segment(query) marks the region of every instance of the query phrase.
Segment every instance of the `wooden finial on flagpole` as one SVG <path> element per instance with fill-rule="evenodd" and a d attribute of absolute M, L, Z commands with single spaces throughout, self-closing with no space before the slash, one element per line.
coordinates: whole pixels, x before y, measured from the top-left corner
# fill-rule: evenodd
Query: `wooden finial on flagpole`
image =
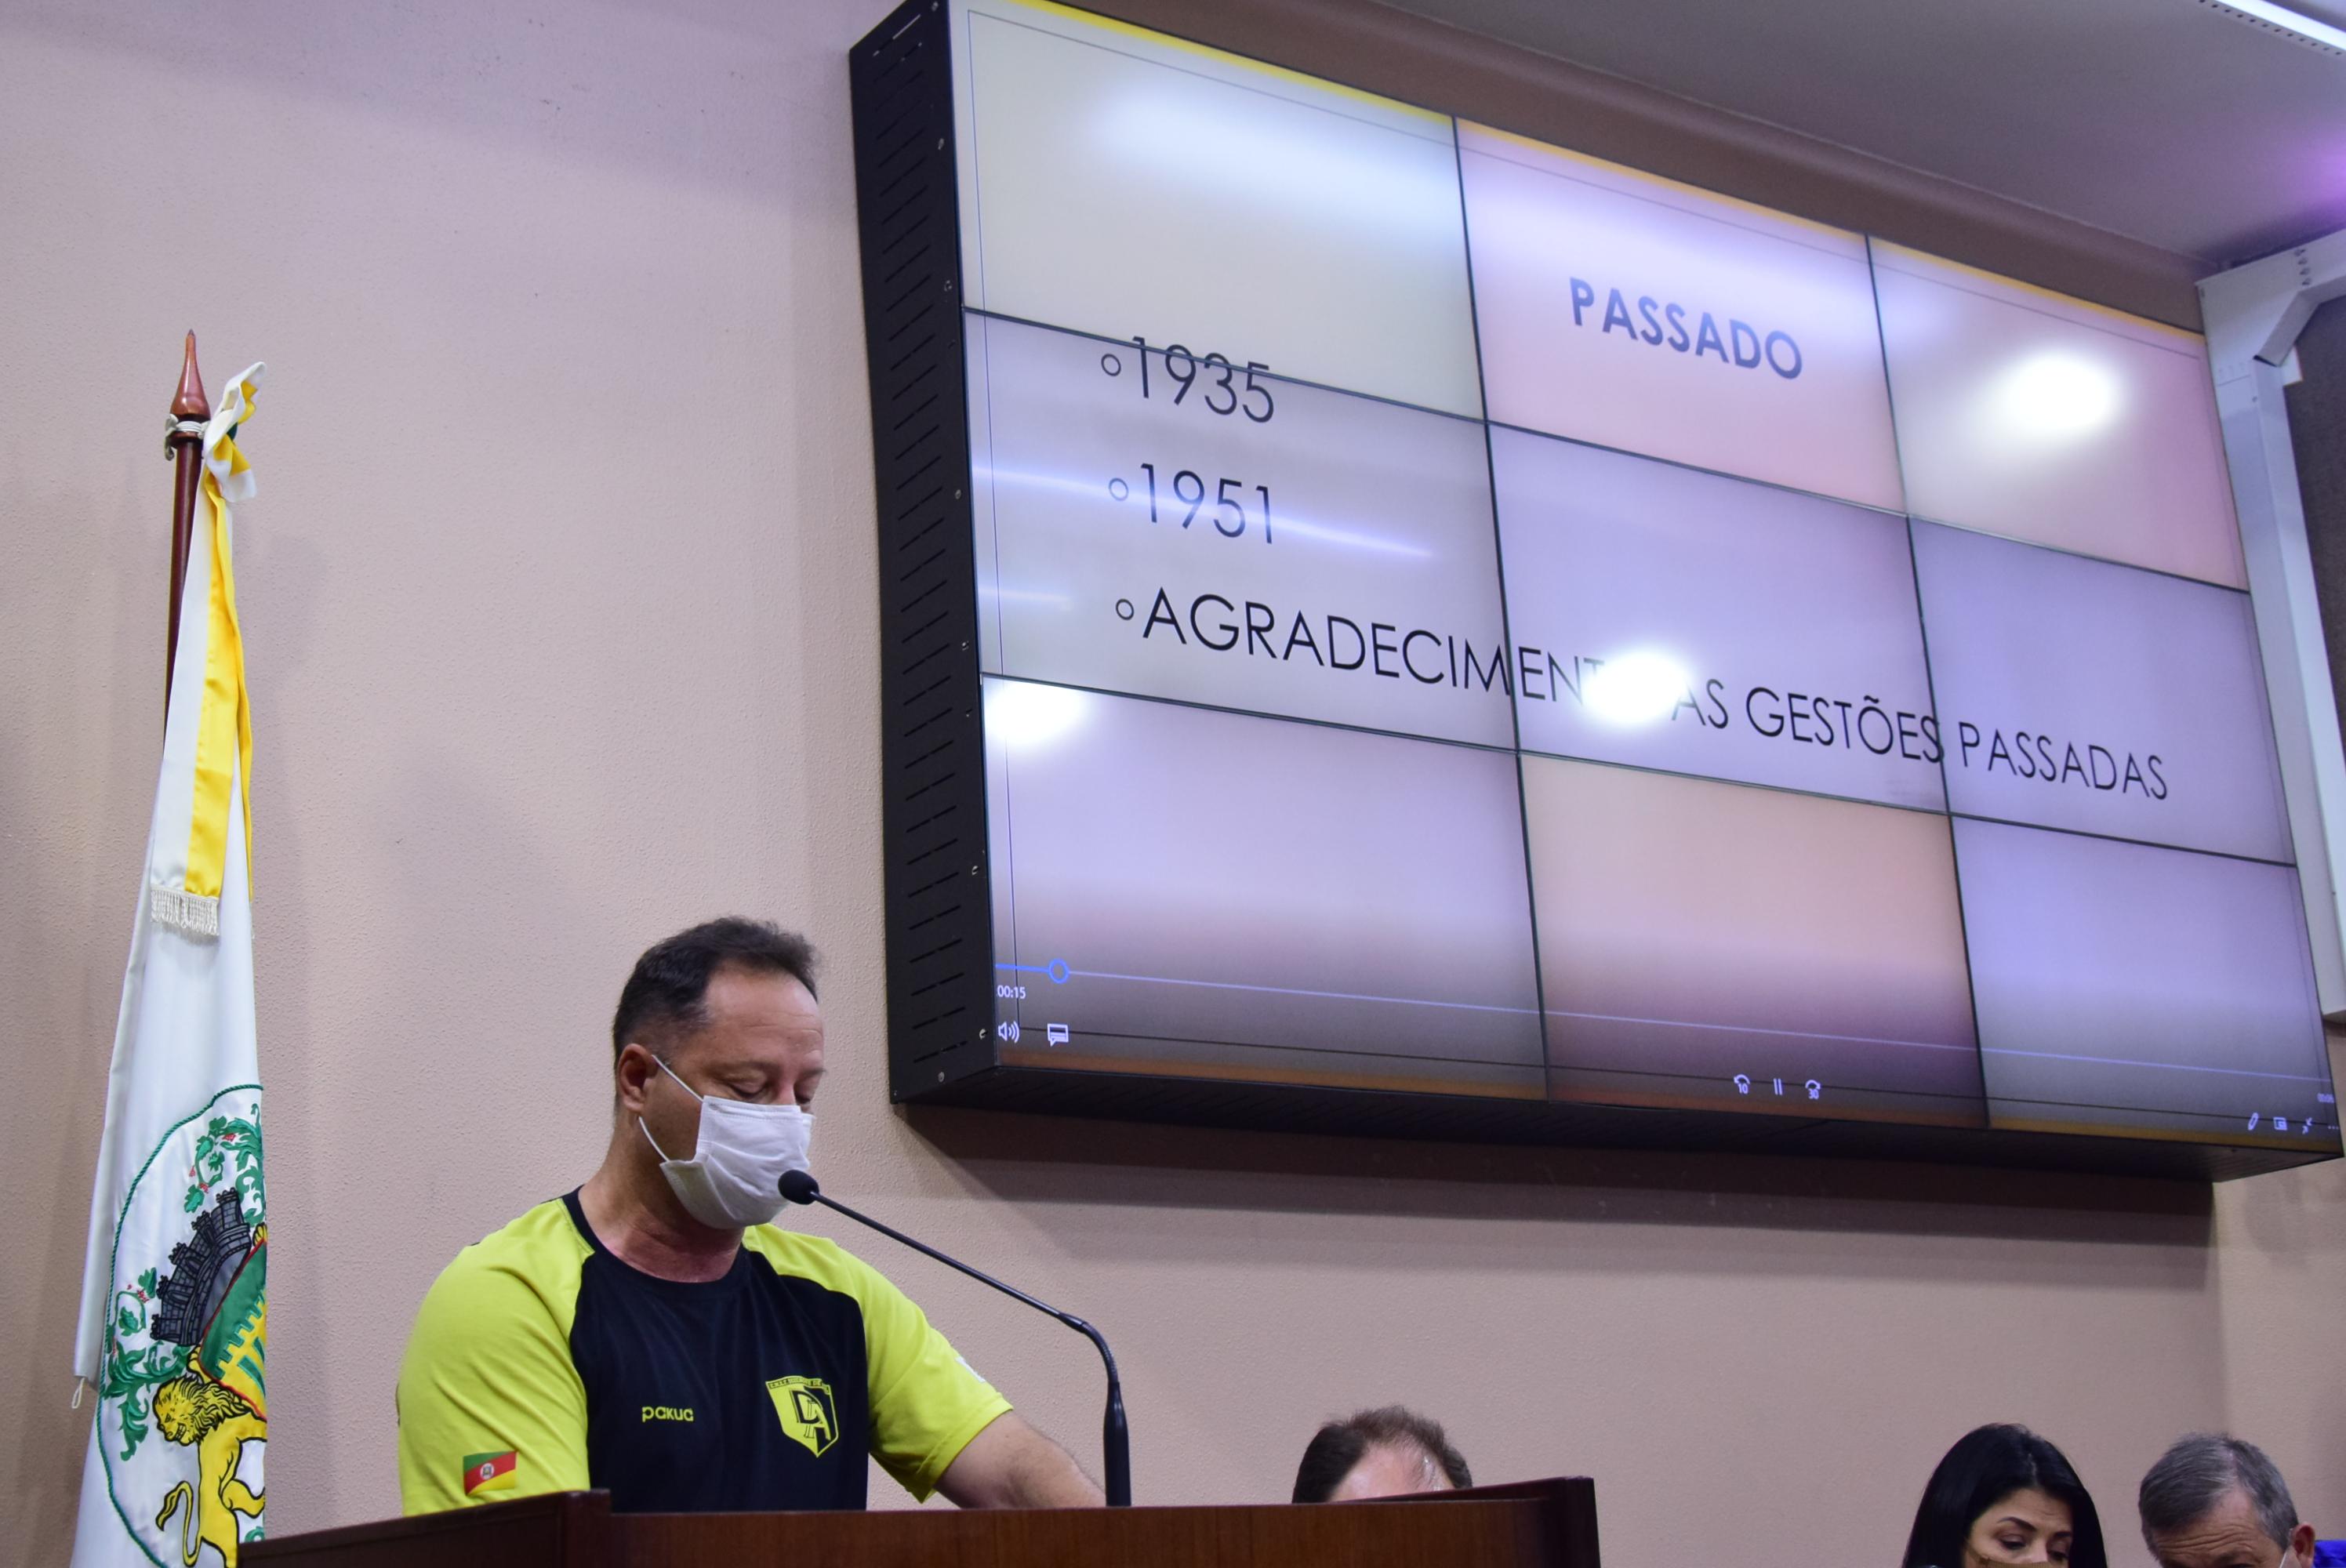
<path fill-rule="evenodd" d="M 180 605 L 201 474 L 202 430 L 211 412 L 198 365 L 195 334 L 191 329 L 186 335 L 181 378 L 170 407 L 166 448 L 177 465 L 172 522 L 166 677 L 166 706 L 168 709 L 179 626 Z"/>
<path fill-rule="evenodd" d="M 203 385 L 197 359 L 196 335 L 191 329 L 186 334 L 180 381 L 170 412 L 175 421 L 183 419 L 200 421 L 208 420 L 211 412 Z"/>

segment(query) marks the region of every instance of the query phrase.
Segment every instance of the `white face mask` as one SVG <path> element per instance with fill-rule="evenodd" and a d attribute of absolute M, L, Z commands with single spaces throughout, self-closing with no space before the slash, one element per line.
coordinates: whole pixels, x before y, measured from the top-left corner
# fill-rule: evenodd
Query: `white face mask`
<path fill-rule="evenodd" d="M 680 1203 L 694 1218 L 711 1228 L 732 1229 L 770 1222 L 784 1204 L 777 1185 L 786 1171 L 809 1171 L 808 1152 L 811 1132 L 812 1115 L 795 1105 L 766 1105 L 698 1095 L 662 1062 L 660 1068 L 701 1104 L 695 1157 L 681 1161 L 668 1157 L 639 1116 L 638 1126 L 662 1160 L 662 1172 Z"/>

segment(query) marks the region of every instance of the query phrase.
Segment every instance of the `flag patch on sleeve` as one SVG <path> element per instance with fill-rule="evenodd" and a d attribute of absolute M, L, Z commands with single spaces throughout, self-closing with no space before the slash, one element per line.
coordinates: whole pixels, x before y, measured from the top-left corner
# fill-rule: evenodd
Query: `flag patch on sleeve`
<path fill-rule="evenodd" d="M 514 1486 L 517 1461 L 516 1451 L 471 1454 L 464 1457 L 463 1463 L 463 1489 L 465 1496 L 483 1491 L 506 1489 Z"/>

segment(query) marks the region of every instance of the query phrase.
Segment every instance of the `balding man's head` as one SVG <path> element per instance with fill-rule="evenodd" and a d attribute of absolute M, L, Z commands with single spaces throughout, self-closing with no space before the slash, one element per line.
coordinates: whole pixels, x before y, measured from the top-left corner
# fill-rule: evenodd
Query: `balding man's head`
<path fill-rule="evenodd" d="M 1291 1496 L 1295 1502 L 1341 1502 L 1466 1487 L 1473 1483 L 1465 1460 L 1449 1441 L 1440 1424 L 1397 1405 L 1360 1412 L 1346 1420 L 1324 1424 L 1306 1448 Z"/>
<path fill-rule="evenodd" d="M 2195 1433 L 2176 1441 L 2145 1477 L 2137 1496 L 2144 1539 L 2161 1568 L 2310 1568 L 2314 1536 L 2312 1527 L 2300 1523 L 2284 1481 L 2270 1459 L 2257 1446 L 2223 1433 Z"/>

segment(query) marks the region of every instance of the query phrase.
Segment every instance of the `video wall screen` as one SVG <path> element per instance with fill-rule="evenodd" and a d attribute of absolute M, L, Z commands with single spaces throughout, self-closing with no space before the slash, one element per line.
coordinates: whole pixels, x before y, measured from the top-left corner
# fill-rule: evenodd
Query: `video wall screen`
<path fill-rule="evenodd" d="M 2007 1130 L 2336 1151 L 2340 1135 L 2287 814 L 2204 348 L 2196 336 L 1836 229 L 1053 5 L 953 0 L 949 13 L 962 326 L 997 1058 L 1015 1067 Z"/>

